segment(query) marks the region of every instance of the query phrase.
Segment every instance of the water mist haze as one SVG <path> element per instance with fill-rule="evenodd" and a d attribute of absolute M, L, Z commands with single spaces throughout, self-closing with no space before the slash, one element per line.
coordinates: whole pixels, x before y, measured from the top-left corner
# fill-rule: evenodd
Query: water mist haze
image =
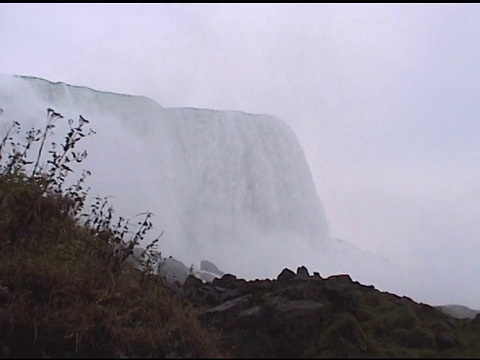
<path fill-rule="evenodd" d="M 53 108 L 67 118 L 75 119 L 80 114 L 89 120 L 98 135 L 85 140 L 85 145 L 93 154 L 82 164 L 94 174 L 91 180 L 93 195 L 101 194 L 111 196 L 111 201 L 124 216 L 131 216 L 136 212 L 147 210 L 155 213 L 165 235 L 161 250 L 184 261 L 193 261 L 197 264 L 205 257 L 212 259 L 228 270 L 256 276 L 273 276 L 271 262 L 275 262 L 277 268 L 290 257 L 296 261 L 329 240 L 329 231 L 324 211 L 315 190 L 312 178 L 302 150 L 295 136 L 284 122 L 269 116 L 232 112 L 195 109 L 165 109 L 145 98 L 95 91 L 87 88 L 51 82 L 38 78 L 1 76 L 1 97 L 4 121 L 26 119 L 23 125 L 42 127 L 44 109 Z M 65 120 L 57 120 L 57 132 L 68 124 Z M 28 109 L 28 114 L 22 113 L 22 109 Z"/>
<path fill-rule="evenodd" d="M 140 102 L 153 113 L 167 111 L 167 107 L 193 107 L 271 115 L 284 121 L 298 138 L 328 221 L 331 237 L 344 239 L 350 244 L 330 242 L 332 255 L 341 247 L 356 248 L 389 258 L 386 267 L 399 268 L 410 287 L 403 292 L 417 300 L 434 304 L 457 303 L 480 309 L 480 288 L 476 285 L 478 277 L 480 189 L 477 98 L 480 82 L 478 67 L 480 52 L 474 45 L 480 40 L 477 25 L 480 18 L 480 6 L 473 4 L 394 4 L 372 5 L 336 4 L 266 5 L 258 4 L 190 5 L 174 4 L 106 5 L 0 4 L 0 45 L 6 56 L 0 58 L 0 73 L 31 75 L 105 91 L 146 95 Z M 116 135 L 102 140 L 90 138 L 92 155 L 99 149 L 107 154 L 120 137 L 125 146 L 117 148 L 118 157 L 129 160 L 124 163 L 87 164 L 93 173 L 101 174 L 106 184 L 101 194 L 125 191 L 117 181 L 106 180 L 112 172 L 145 189 L 154 189 L 163 179 L 157 175 L 144 176 L 140 171 L 163 161 L 166 148 L 145 149 L 144 136 L 154 137 L 155 133 L 131 123 L 120 124 L 95 123 L 95 130 L 110 131 Z M 142 192 L 128 200 L 135 212 L 156 208 L 158 200 Z M 131 214 L 130 207 L 114 199 L 118 214 Z M 267 246 L 257 253 L 267 253 L 273 246 Z M 277 235 L 267 242 L 280 243 Z M 163 227 L 161 223 L 154 223 L 159 233 Z"/>
<path fill-rule="evenodd" d="M 89 181 L 92 195 L 108 196 L 117 213 L 129 217 L 144 210 L 154 212 L 158 230 L 166 231 L 159 245 L 164 256 L 171 256 L 198 267 L 201 259 L 211 259 L 224 270 L 249 279 L 274 277 L 285 267 L 294 268 L 304 265 L 323 274 L 348 273 L 363 283 L 374 284 L 381 289 L 409 295 L 415 294 L 415 284 L 408 284 L 408 267 L 399 267 L 389 260 L 372 255 L 344 241 L 330 237 L 328 222 L 300 145 L 295 136 L 284 122 L 269 116 L 235 112 L 182 108 L 163 108 L 147 98 L 111 93 L 29 77 L 0 76 L 0 97 L 4 121 L 18 120 L 28 126 L 41 127 L 44 120 L 40 115 L 47 108 L 53 108 L 67 118 L 75 118 L 79 113 L 88 119 L 98 135 L 85 139 L 84 146 L 92 153 L 82 165 L 94 174 Z M 68 122 L 59 119 L 56 132 L 61 134 Z M 62 141 L 54 136 L 51 141 Z"/>

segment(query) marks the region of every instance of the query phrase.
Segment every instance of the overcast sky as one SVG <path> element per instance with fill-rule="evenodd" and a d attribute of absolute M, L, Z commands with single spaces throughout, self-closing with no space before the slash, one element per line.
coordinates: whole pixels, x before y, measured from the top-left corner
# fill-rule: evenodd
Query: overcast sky
<path fill-rule="evenodd" d="M 480 4 L 386 4 L 382 5 L 324 4 L 137 4 L 131 5 L 93 4 L 0 4 L 0 73 L 30 75 L 101 90 L 149 96 L 165 107 L 185 106 L 267 113 L 285 120 L 297 135 L 302 145 L 334 236 L 393 259 L 445 279 L 446 287 L 468 281 L 478 284 L 480 248 L 480 113 L 478 97 L 480 93 Z M 480 307 L 480 299 L 472 298 L 468 305 Z"/>

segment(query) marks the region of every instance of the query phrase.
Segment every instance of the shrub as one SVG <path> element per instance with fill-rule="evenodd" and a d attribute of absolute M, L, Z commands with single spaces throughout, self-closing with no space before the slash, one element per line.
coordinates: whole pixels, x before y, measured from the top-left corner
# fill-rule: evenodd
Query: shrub
<path fill-rule="evenodd" d="M 20 124 L 16 122 L 6 129 L 0 147 L 0 357 L 41 357 L 155 356 L 159 357 L 176 356 L 218 356 L 217 337 L 203 328 L 197 320 L 197 314 L 188 304 L 174 296 L 164 285 L 160 277 L 152 275 L 152 266 L 146 266 L 146 271 L 137 271 L 125 260 L 132 249 L 152 228 L 151 213 L 144 213 L 144 219 L 132 224 L 122 218 L 113 221 L 113 210 L 104 198 L 96 198 L 90 207 L 90 212 L 85 212 L 88 191 L 84 183 L 90 173 L 84 170 L 77 181 L 67 187 L 67 176 L 73 172 L 73 164 L 83 162 L 88 152 L 73 151 L 78 142 L 86 136 L 94 134 L 91 130 L 85 133 L 84 128 L 89 121 L 80 116 L 78 122 L 68 121 L 70 128 L 61 145 L 53 144 L 47 148 L 47 139 L 62 116 L 48 108 L 46 127 L 41 130 L 32 129 L 28 131 L 23 144 L 16 140 L 20 131 Z M 158 238 L 145 250 L 153 253 Z M 45 163 L 42 158 L 46 150 L 50 157 Z"/>

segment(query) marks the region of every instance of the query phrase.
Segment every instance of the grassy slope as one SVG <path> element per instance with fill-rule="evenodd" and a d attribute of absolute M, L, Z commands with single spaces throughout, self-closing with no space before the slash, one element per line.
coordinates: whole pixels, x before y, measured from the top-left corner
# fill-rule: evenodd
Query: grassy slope
<path fill-rule="evenodd" d="M 41 196 L 38 188 L 28 178 L 20 176 L 1 176 L 0 181 L 0 347 L 1 356 L 89 356 L 193 356 L 218 356 L 217 339 L 200 325 L 192 308 L 174 297 L 163 285 L 158 277 L 140 272 L 114 258 L 111 245 L 93 235 L 64 212 L 65 199 L 51 195 Z"/>
<path fill-rule="evenodd" d="M 61 115 L 48 108 L 46 129 L 28 131 L 24 144 L 15 143 L 12 135 L 20 133 L 20 124 L 14 123 L 0 139 L 0 357 L 133 357 L 144 356 L 167 357 L 209 357 L 221 355 L 217 345 L 218 336 L 202 327 L 192 306 L 177 298 L 162 282 L 159 277 L 133 269 L 132 265 L 114 256 L 113 244 L 118 243 L 119 229 L 110 227 L 109 214 L 94 206 L 88 215 L 93 222 L 88 225 L 78 220 L 80 212 L 85 212 L 84 203 L 86 193 L 82 188 L 84 178 L 65 190 L 63 185 L 72 163 L 81 162 L 86 155 L 72 151 L 76 143 L 93 132 L 85 133 L 83 126 L 89 122 L 81 117 L 75 126 L 72 120 L 63 144 L 48 151 L 50 159 L 43 167 L 39 162 L 47 138 Z M 28 154 L 34 143 L 40 144 L 38 152 L 32 156 Z M 141 231 L 140 238 L 150 228 L 146 219 Z"/>

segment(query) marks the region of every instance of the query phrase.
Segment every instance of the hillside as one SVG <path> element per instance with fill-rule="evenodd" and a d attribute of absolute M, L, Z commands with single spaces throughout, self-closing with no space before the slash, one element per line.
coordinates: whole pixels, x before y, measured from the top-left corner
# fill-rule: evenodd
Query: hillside
<path fill-rule="evenodd" d="M 21 126 L 16 123 L 7 128 L 0 146 L 0 326 L 0 357 L 209 357 L 220 356 L 217 337 L 198 323 L 196 312 L 189 303 L 177 300 L 158 277 L 149 271 L 141 272 L 133 268 L 125 259 L 132 245 L 140 241 L 151 227 L 148 215 L 132 224 L 121 220 L 113 222 L 112 211 L 102 199 L 97 199 L 90 208 L 86 208 L 86 172 L 70 187 L 65 186 L 66 177 L 84 157 L 74 151 L 75 145 L 90 133 L 85 130 L 88 121 L 82 118 L 76 123 L 71 122 L 71 131 L 66 135 L 64 143 L 54 148 L 45 163 L 40 163 L 36 153 L 29 154 L 36 144 L 40 155 L 47 138 L 61 116 L 49 108 L 46 128 L 27 132 L 25 143 L 15 143 L 15 136 Z"/>
<path fill-rule="evenodd" d="M 275 280 L 246 281 L 229 275 L 214 280 L 212 284 L 204 284 L 190 276 L 180 292 L 194 303 L 201 312 L 201 318 L 205 324 L 221 331 L 228 348 L 237 357 L 461 357 L 480 357 L 480 344 L 477 337 L 480 332 L 480 314 L 473 319 L 455 319 L 429 305 L 421 303 L 367 286 L 353 280 L 346 273 L 323 278 L 317 273 L 311 275 L 305 267 L 299 267 L 295 273 L 285 268 Z"/>
<path fill-rule="evenodd" d="M 87 208 L 86 172 L 73 185 L 67 186 L 65 180 L 72 172 L 73 163 L 82 163 L 82 156 L 74 151 L 75 144 L 92 132 L 85 131 L 88 121 L 80 117 L 78 124 L 73 122 L 64 142 L 49 154 L 50 160 L 41 164 L 37 153 L 30 154 L 30 149 L 45 142 L 59 115 L 50 109 L 46 129 L 28 132 L 25 143 L 15 143 L 13 135 L 19 131 L 19 123 L 7 128 L 0 146 L 0 321 L 0 357 L 383 357 L 480 357 L 480 318 L 457 320 L 432 307 L 352 281 L 349 275 L 343 274 L 323 278 L 319 273 L 311 275 L 305 267 L 300 267 L 295 274 L 286 268 L 275 280 L 246 281 L 227 274 L 209 284 L 190 276 L 183 286 L 168 284 L 153 273 L 148 261 L 144 271 L 137 270 L 126 260 L 133 246 L 139 242 L 152 227 L 148 212 L 142 220 L 129 223 L 114 220 L 108 204 L 100 198 Z M 148 249 L 156 249 L 156 239 Z M 44 146 L 38 146 L 39 155 Z"/>

